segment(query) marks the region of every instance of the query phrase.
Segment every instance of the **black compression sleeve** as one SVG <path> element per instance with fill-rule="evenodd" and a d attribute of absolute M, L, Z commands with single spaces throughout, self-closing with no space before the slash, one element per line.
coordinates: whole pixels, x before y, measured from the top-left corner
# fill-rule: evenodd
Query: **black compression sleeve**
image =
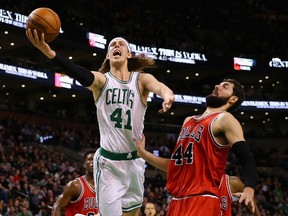
<path fill-rule="evenodd" d="M 235 143 L 234 143 L 232 147 L 232 151 L 234 152 L 241 164 L 244 176 L 244 183 L 245 187 L 250 187 L 255 188 L 257 181 L 258 176 L 257 175 L 257 170 L 255 161 L 249 149 L 248 144 L 244 141 L 239 141 Z"/>
<path fill-rule="evenodd" d="M 56 53 L 55 59 L 54 57 L 53 60 L 55 62 L 64 69 L 65 69 L 64 73 L 80 82 L 80 84 L 86 87 L 87 87 L 91 86 L 94 81 L 94 76 L 92 72 L 85 68 L 78 65 L 74 64 L 60 55 Z"/>

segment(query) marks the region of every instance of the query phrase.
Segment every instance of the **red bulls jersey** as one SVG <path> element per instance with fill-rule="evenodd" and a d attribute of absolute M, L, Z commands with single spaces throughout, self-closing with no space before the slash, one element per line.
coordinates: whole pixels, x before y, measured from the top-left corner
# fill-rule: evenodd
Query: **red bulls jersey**
<path fill-rule="evenodd" d="M 98 212 L 98 208 L 96 200 L 96 196 L 94 188 L 91 187 L 87 180 L 85 176 L 80 176 L 82 177 L 76 178 L 80 181 L 82 189 L 79 198 L 75 201 L 72 202 L 66 207 L 65 212 L 65 216 L 74 216 L 75 214 L 79 214 L 92 216 L 97 214 Z"/>
<path fill-rule="evenodd" d="M 229 176 L 226 174 L 224 174 L 221 180 L 219 188 L 219 195 L 221 206 L 221 216 L 232 216 L 232 200 L 233 202 L 232 194 L 229 182 Z"/>
<path fill-rule="evenodd" d="M 225 170 L 227 158 L 230 147 L 217 142 L 212 132 L 212 125 L 214 121 L 222 111 L 204 116 L 192 116 L 183 126 L 178 137 L 177 143 L 172 153 L 167 175 L 167 188 L 174 197 L 182 197 L 200 194 L 213 194 L 218 196 L 218 188 L 220 184 L 221 177 L 223 176 Z"/>

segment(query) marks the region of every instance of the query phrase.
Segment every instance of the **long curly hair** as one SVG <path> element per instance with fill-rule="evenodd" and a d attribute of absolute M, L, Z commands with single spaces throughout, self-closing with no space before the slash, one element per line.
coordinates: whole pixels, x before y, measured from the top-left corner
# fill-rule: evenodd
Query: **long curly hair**
<path fill-rule="evenodd" d="M 153 58 L 147 56 L 143 53 L 136 55 L 132 54 L 132 56 L 129 60 L 128 58 L 128 71 L 137 71 L 142 72 L 144 68 L 155 65 L 155 62 Z M 105 59 L 102 64 L 100 68 L 97 70 L 103 73 L 109 72 L 111 68 L 110 67 L 110 61 L 109 59 Z"/>

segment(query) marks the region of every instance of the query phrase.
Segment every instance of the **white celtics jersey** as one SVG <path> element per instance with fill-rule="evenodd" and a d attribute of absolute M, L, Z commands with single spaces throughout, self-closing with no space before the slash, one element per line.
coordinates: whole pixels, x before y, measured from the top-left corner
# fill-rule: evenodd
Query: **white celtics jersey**
<path fill-rule="evenodd" d="M 122 81 L 113 76 L 111 72 L 105 74 L 106 78 L 106 82 L 101 92 L 100 96 L 96 102 L 98 123 L 100 132 L 100 146 L 109 151 L 116 153 L 126 153 L 136 150 L 133 138 L 141 139 L 144 127 L 144 118 L 147 107 L 143 102 L 140 94 L 139 85 L 138 87 L 139 72 L 132 72 L 128 81 Z"/>

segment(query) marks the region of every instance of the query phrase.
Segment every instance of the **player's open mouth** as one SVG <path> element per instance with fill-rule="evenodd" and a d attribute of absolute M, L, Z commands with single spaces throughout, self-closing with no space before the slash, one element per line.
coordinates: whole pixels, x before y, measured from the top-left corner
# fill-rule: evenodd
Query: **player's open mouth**
<path fill-rule="evenodd" d="M 218 94 L 216 90 L 213 90 L 212 93 L 212 95 L 218 96 Z"/>
<path fill-rule="evenodd" d="M 113 52 L 113 56 L 121 56 L 121 54 L 120 50 L 116 50 Z"/>

